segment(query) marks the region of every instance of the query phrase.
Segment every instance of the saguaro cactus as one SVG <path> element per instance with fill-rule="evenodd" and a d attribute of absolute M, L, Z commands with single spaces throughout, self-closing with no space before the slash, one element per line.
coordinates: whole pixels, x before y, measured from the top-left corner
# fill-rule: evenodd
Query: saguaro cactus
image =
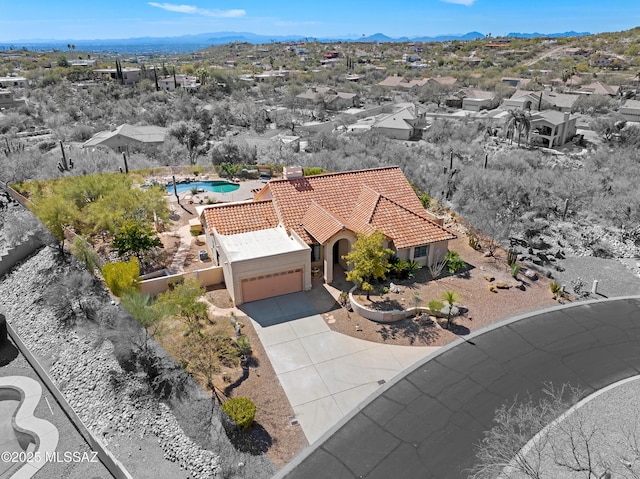
<path fill-rule="evenodd" d="M 64 147 L 62 141 L 60 141 L 60 146 L 62 154 L 61 160 L 57 165 L 58 169 L 60 172 L 69 171 L 73 168 L 74 164 L 71 158 L 67 159 Z"/>

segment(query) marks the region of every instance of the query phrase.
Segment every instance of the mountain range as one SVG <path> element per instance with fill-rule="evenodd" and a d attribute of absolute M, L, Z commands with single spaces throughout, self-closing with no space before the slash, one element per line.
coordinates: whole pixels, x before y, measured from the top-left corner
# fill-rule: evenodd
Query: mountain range
<path fill-rule="evenodd" d="M 220 45 L 238 42 L 245 42 L 253 44 L 268 44 L 274 42 L 307 41 L 332 42 L 437 42 L 457 40 L 470 40 L 485 38 L 484 34 L 477 32 L 432 36 L 400 37 L 390 37 L 381 33 L 377 33 L 369 36 L 346 35 L 338 38 L 318 38 L 299 35 L 261 35 L 248 32 L 217 32 L 169 37 L 140 37 L 124 39 L 105 39 L 85 40 L 63 39 L 29 39 L 0 43 L 0 49 L 16 49 L 20 48 L 43 49 L 56 49 L 65 50 L 68 44 L 73 44 L 79 50 L 99 51 L 138 52 L 182 52 L 193 51 L 213 45 Z M 507 37 L 517 38 L 585 36 L 591 34 L 587 32 L 566 32 L 549 34 L 533 33 L 508 33 Z"/>

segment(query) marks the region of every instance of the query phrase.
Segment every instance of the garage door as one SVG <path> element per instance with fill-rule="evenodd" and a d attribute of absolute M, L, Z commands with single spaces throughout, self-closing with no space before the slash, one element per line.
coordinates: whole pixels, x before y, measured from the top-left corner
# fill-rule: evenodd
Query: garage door
<path fill-rule="evenodd" d="M 242 287 L 242 294 L 243 302 L 249 302 L 285 294 L 302 291 L 303 287 L 303 268 L 295 268 L 289 270 L 261 275 L 242 279 L 241 283 Z"/>

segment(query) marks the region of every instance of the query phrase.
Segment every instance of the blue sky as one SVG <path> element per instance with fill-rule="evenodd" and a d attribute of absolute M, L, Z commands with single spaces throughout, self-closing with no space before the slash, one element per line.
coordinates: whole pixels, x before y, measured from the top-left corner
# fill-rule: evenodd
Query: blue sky
<path fill-rule="evenodd" d="M 247 32 L 269 35 L 297 34 L 310 37 L 333 37 L 351 35 L 369 35 L 380 32 L 393 37 L 466 33 L 472 31 L 502 35 L 512 32 L 529 32 L 552 33 L 570 31 L 586 31 L 594 33 L 625 30 L 640 25 L 640 6 L 638 0 L 428 0 L 344 0 L 340 1 L 330 0 L 248 0 L 170 0 L 166 1 L 122 0 L 97 1 L 85 0 L 0 0 L 0 42 L 30 39 L 101 39 L 149 36 L 171 36 L 224 31 Z"/>

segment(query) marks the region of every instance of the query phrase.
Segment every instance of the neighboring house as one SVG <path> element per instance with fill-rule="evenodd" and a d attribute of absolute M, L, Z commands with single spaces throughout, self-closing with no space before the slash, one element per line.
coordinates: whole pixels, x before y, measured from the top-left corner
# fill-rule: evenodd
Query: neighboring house
<path fill-rule="evenodd" d="M 551 148 L 562 145 L 571 140 L 576 134 L 576 117 L 571 118 L 569 113 L 550 110 L 546 110 L 532 114 L 531 123 L 531 139 L 532 143 L 537 144 Z"/>
<path fill-rule="evenodd" d="M 97 63 L 98 62 L 94 59 L 74 59 L 67 61 L 70 66 L 91 67 L 95 67 Z"/>
<path fill-rule="evenodd" d="M 138 83 L 141 79 L 141 70 L 138 68 L 124 67 L 126 68 L 122 68 L 123 82 L 126 85 L 132 85 Z M 106 68 L 104 69 L 94 69 L 93 71 L 97 76 L 99 78 L 104 80 L 119 81 L 117 78 L 117 68 Z"/>
<path fill-rule="evenodd" d="M 180 74 L 181 75 L 170 75 L 164 78 L 158 80 L 158 85 L 160 89 L 167 91 L 173 91 L 177 88 L 190 89 L 198 89 L 200 86 L 200 84 L 197 77 Z"/>
<path fill-rule="evenodd" d="M 503 77 L 501 80 L 502 83 L 516 88 L 521 89 L 525 88 L 531 81 L 531 79 L 520 78 L 516 77 Z"/>
<path fill-rule="evenodd" d="M 15 76 L 10 76 L 6 77 L 0 77 L 0 87 L 28 87 L 28 82 L 25 77 Z"/>
<path fill-rule="evenodd" d="M 158 146 L 164 143 L 168 129 L 166 128 L 154 126 L 135 126 L 127 124 L 123 124 L 112 131 L 103 131 L 98 133 L 84 143 L 82 147 L 86 148 L 100 146 L 105 146 L 113 149 L 117 151 L 127 151 L 131 148 L 138 148 L 144 146 Z"/>
<path fill-rule="evenodd" d="M 371 125 L 371 129 L 391 139 L 406 140 L 416 140 L 421 138 L 423 130 L 426 128 L 426 122 L 425 115 L 419 111 L 416 113 L 418 107 L 414 106 L 409 106 L 391 114 L 385 115 L 375 123 Z"/>
<path fill-rule="evenodd" d="M 590 84 L 581 86 L 576 92 L 579 93 L 587 94 L 606 95 L 614 97 L 618 96 L 620 93 L 620 86 L 615 86 L 609 85 L 599 81 L 597 81 Z"/>
<path fill-rule="evenodd" d="M 354 93 L 340 92 L 327 87 L 312 87 L 304 92 L 296 95 L 296 99 L 299 104 L 303 106 L 312 107 L 316 105 L 323 104 L 326 109 L 336 111 L 360 106 L 360 96 Z"/>
<path fill-rule="evenodd" d="M 503 100 L 501 105 L 503 109 L 538 110 L 556 110 L 564 112 L 570 112 L 579 96 L 577 95 L 557 93 L 549 90 L 539 91 L 534 91 L 518 90 L 508 99 Z"/>
<path fill-rule="evenodd" d="M 323 277 L 328 283 L 348 269 L 344 257 L 351 249 L 358 235 L 380 231 L 387 237 L 387 244 L 401 259 L 417 261 L 423 266 L 443 258 L 448 249 L 448 241 L 456 238 L 453 233 L 436 223 L 424 208 L 407 179 L 398 167 L 389 167 L 303 177 L 301 167 L 285 168 L 284 178 L 270 181 L 256 195 L 253 201 L 214 205 L 204 209 L 201 218 L 214 261 L 222 267 L 227 288 L 236 305 L 264 298 L 310 289 L 312 274 Z"/>
<path fill-rule="evenodd" d="M 498 106 L 498 102 L 496 99 L 496 93 L 494 92 L 470 88 L 466 88 L 459 93 L 462 99 L 462 109 L 470 111 L 479 111 L 485 109 L 492 109 Z"/>
<path fill-rule="evenodd" d="M 8 108 L 14 108 L 24 106 L 26 105 L 26 101 L 24 98 L 20 99 L 14 99 L 12 92 L 7 90 L 0 90 L 0 110 Z"/>
<path fill-rule="evenodd" d="M 450 86 L 456 83 L 457 80 L 453 77 L 438 77 L 418 79 L 408 80 L 402 76 L 394 75 L 393 76 L 389 76 L 382 81 L 378 83 L 378 85 L 390 88 L 403 89 L 410 89 L 423 86 L 431 82 L 437 83 Z"/>
<path fill-rule="evenodd" d="M 628 100 L 620 107 L 618 112 L 623 116 L 625 120 L 630 121 L 636 122 L 640 122 L 640 100 Z"/>

